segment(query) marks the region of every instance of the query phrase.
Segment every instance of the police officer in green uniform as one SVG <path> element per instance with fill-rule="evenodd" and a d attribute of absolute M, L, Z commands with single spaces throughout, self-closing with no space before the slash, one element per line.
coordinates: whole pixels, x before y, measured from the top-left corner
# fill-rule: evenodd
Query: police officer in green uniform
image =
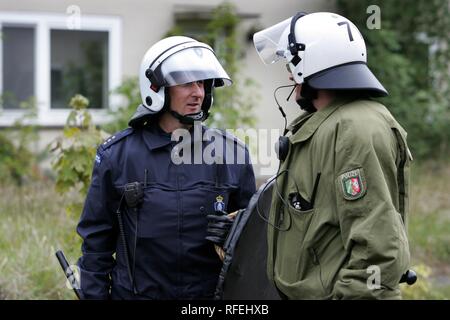
<path fill-rule="evenodd" d="M 268 237 L 268 275 L 284 298 L 291 299 L 400 299 L 399 280 L 408 267 L 410 258 L 406 227 L 408 204 L 409 163 L 412 159 L 406 141 L 406 133 L 384 105 L 370 98 L 388 95 L 386 90 L 368 68 L 365 42 L 356 26 L 346 18 L 333 13 L 322 12 L 309 14 L 300 13 L 254 35 L 254 43 L 259 55 L 266 64 L 285 59 L 295 87 L 297 102 L 305 112 L 293 121 L 279 144 L 280 167 L 277 175 L 269 218 Z"/>

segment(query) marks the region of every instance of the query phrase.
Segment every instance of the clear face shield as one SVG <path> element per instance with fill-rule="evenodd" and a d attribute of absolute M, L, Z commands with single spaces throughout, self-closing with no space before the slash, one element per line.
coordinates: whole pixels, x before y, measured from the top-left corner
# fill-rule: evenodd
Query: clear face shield
<path fill-rule="evenodd" d="M 169 57 L 157 68 L 156 72 L 160 74 L 161 78 L 164 79 L 164 86 L 173 86 L 197 81 L 211 79 L 215 79 L 214 86 L 231 85 L 232 81 L 219 62 L 214 53 L 209 49 L 202 47 L 191 47 L 177 52 Z"/>
<path fill-rule="evenodd" d="M 254 34 L 253 39 L 254 44 L 257 52 L 262 61 L 266 64 L 271 64 L 276 62 L 283 58 L 286 58 L 287 51 L 289 51 L 287 45 L 288 45 L 287 36 L 283 38 L 283 35 L 290 26 L 291 21 L 293 17 L 291 17 L 279 23 L 268 28 L 262 30 Z"/>

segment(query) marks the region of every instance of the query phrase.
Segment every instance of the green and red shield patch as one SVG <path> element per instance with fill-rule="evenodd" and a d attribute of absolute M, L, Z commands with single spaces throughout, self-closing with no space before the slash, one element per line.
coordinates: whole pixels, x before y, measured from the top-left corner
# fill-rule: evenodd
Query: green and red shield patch
<path fill-rule="evenodd" d="M 358 169 L 352 170 L 344 173 L 340 175 L 340 182 L 342 187 L 344 198 L 348 200 L 355 200 L 362 197 L 365 193 L 366 189 L 365 182 L 363 175 L 362 167 Z"/>

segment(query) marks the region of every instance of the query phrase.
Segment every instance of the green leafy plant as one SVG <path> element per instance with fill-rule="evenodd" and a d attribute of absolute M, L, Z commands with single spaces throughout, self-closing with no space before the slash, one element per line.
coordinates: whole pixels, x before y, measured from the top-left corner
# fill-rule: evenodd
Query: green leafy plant
<path fill-rule="evenodd" d="M 57 156 L 51 165 L 57 174 L 56 183 L 56 190 L 61 194 L 68 192 L 73 192 L 77 194 L 81 194 L 84 199 L 86 195 L 90 184 L 93 165 L 97 147 L 109 134 L 96 128 L 92 121 L 92 117 L 87 110 L 90 101 L 81 95 L 77 94 L 71 99 L 70 104 L 72 110 L 67 119 L 63 132 L 63 136 L 55 140 L 53 144 L 52 150 Z M 68 213 L 77 215 L 81 212 L 82 204 L 76 196 L 75 200 L 69 203 L 66 208 Z"/>
<path fill-rule="evenodd" d="M 114 93 L 118 94 L 124 99 L 124 103 L 120 107 L 115 110 L 110 110 L 109 113 L 112 119 L 111 121 L 101 127 L 106 131 L 109 132 L 116 132 L 124 129 L 128 127 L 128 123 L 132 116 L 135 112 L 138 105 L 141 104 L 140 90 L 138 81 L 137 77 L 131 77 L 124 80 L 120 86 L 114 90 Z"/>
<path fill-rule="evenodd" d="M 0 178 L 3 183 L 11 182 L 20 187 L 27 179 L 38 178 L 39 172 L 37 162 L 36 152 L 33 152 L 33 148 L 36 144 L 38 137 L 36 124 L 34 123 L 37 113 L 36 103 L 34 97 L 20 103 L 19 108 L 23 110 L 23 116 L 17 119 L 11 127 L 7 128 L 0 132 Z"/>

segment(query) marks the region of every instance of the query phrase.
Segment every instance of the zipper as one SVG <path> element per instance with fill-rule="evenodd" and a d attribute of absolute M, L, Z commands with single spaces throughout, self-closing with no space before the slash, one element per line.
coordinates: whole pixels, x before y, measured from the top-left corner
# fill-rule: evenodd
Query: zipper
<path fill-rule="evenodd" d="M 179 293 L 180 289 L 182 286 L 182 270 L 181 243 L 182 215 L 182 203 L 179 178 L 180 178 L 179 172 L 179 168 L 176 164 L 175 166 L 176 170 L 176 181 L 177 203 L 177 257 L 177 269 L 178 273 L 177 280 L 178 284 L 177 289 L 177 295 L 181 294 Z"/>

